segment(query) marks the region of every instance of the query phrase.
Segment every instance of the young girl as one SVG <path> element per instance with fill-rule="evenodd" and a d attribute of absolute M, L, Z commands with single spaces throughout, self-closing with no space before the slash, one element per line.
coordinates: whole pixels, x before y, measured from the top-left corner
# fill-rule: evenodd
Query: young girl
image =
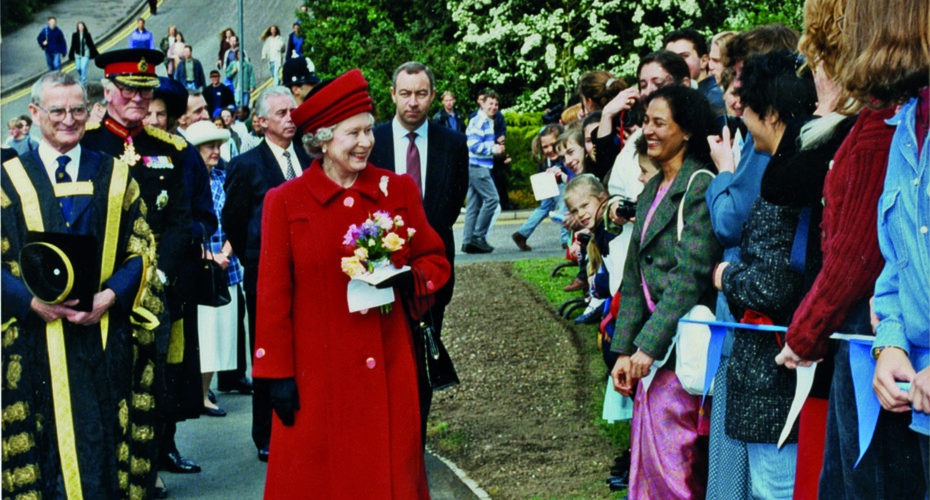
<path fill-rule="evenodd" d="M 538 172 L 561 170 L 560 166 L 559 157 L 555 150 L 556 142 L 564 130 L 562 126 L 557 124 L 551 124 L 542 128 L 532 143 L 532 149 L 533 157 L 538 161 Z M 526 242 L 537 227 L 548 215 L 552 211 L 556 210 L 561 200 L 561 196 L 558 196 L 543 200 L 517 232 L 513 233 L 512 238 L 521 251 L 530 251 L 531 247 Z"/>

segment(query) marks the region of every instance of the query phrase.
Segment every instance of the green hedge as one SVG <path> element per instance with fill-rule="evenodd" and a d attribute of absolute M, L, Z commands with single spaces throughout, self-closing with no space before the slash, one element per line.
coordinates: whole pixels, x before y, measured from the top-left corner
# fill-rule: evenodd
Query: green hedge
<path fill-rule="evenodd" d="M 33 19 L 35 14 L 46 6 L 55 2 L 55 0 L 7 0 L 0 2 L 0 33 L 5 36 L 20 26 L 30 23 Z"/>
<path fill-rule="evenodd" d="M 509 175 L 509 194 L 511 201 L 519 208 L 534 208 L 538 203 L 533 196 L 530 184 L 529 177 L 537 172 L 537 164 L 532 157 L 531 148 L 532 142 L 542 125 L 542 112 L 520 113 L 505 113 L 504 116 L 507 123 L 507 130 L 506 149 L 511 159 Z"/>

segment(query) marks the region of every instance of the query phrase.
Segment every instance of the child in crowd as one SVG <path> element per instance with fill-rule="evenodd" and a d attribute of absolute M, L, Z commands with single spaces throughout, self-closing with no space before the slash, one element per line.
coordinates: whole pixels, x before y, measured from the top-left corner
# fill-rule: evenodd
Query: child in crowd
<path fill-rule="evenodd" d="M 659 172 L 659 166 L 655 159 L 648 156 L 647 151 L 648 146 L 645 136 L 639 136 L 635 143 L 639 167 L 641 172 L 638 180 L 645 186 L 649 181 L 653 177 Z"/>
<path fill-rule="evenodd" d="M 562 161 L 563 166 L 560 171 L 555 172 L 557 180 L 560 184 L 566 184 L 578 175 L 584 173 L 585 161 L 585 143 L 582 129 L 568 130 L 560 136 L 556 144 L 556 150 Z M 563 231 L 570 230 L 578 230 L 583 228 L 578 221 L 565 205 L 563 194 L 563 200 L 557 208 L 557 212 L 567 214 L 563 223 Z M 571 259 L 584 261 L 584 251 L 577 239 L 577 234 L 567 237 L 563 233 L 563 241 L 572 241 L 567 256 Z M 572 282 L 564 288 L 565 293 L 585 289 L 588 285 L 586 268 L 582 267 Z M 599 319 L 590 315 L 591 307 L 575 322 L 582 323 L 588 319 L 595 320 Z"/>
<path fill-rule="evenodd" d="M 563 127 L 558 124 L 551 124 L 542 128 L 532 143 L 532 156 L 538 163 L 538 171 L 554 173 L 561 172 L 561 165 L 556 149 L 556 143 L 564 131 Z M 561 195 L 543 200 L 517 232 L 513 233 L 512 238 L 521 251 L 531 251 L 532 249 L 527 243 L 528 239 L 543 220 L 561 204 Z M 563 246 L 567 244 L 567 235 L 562 236 Z"/>

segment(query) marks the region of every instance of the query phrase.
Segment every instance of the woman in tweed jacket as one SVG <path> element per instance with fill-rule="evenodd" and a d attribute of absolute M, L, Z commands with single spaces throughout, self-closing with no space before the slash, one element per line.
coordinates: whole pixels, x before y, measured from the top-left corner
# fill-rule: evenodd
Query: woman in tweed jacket
<path fill-rule="evenodd" d="M 715 293 L 711 284 L 712 268 L 722 251 L 712 229 L 705 194 L 712 175 L 691 175 L 700 169 L 716 172 L 710 160 L 707 137 L 716 131 L 714 116 L 709 103 L 697 90 L 673 85 L 656 91 L 648 97 L 644 129 L 649 155 L 661 165 L 661 172 L 647 184 L 638 201 L 636 221 L 622 281 L 620 315 L 611 349 L 620 356 L 612 372 L 615 389 L 629 396 L 636 385 L 631 441 L 632 453 L 629 498 L 691 499 L 704 497 L 707 470 L 706 439 L 697 437 L 701 398 L 685 392 L 674 373 L 674 354 L 663 367 L 658 368 L 648 389 L 638 380 L 650 373 L 654 361 L 663 359 L 672 345 L 679 318 L 700 302 L 713 308 Z M 684 228 L 679 240 L 677 232 L 677 208 L 683 203 Z"/>
<path fill-rule="evenodd" d="M 726 375 L 727 392 L 725 429 L 728 436 L 746 443 L 753 498 L 792 499 L 798 446 L 797 425 L 783 448 L 776 446 L 796 388 L 795 372 L 774 363 L 784 339 L 773 333 L 737 329 Z M 804 292 L 806 269 L 816 272 L 819 260 L 807 248 L 819 248 L 819 241 L 804 244 L 805 253 L 793 250 L 800 226 L 806 232 L 798 242 L 805 241 L 811 224 L 816 240 L 820 218 L 810 213 L 815 206 L 807 209 L 809 225 L 801 224 L 802 207 L 775 204 L 760 195 L 753 203 L 748 220 L 743 227 L 738 261 L 720 263 L 715 274 L 715 285 L 724 292 L 733 315 L 744 322 L 783 325 L 788 323 Z M 810 171 L 813 164 L 826 163 L 841 141 L 851 121 L 816 162 L 809 151 L 800 152 L 796 143 L 802 126 L 811 119 L 817 100 L 814 83 L 809 72 L 802 78 L 796 74 L 798 63 L 797 54 L 786 51 L 774 51 L 749 57 L 742 68 L 739 94 L 745 122 L 755 140 L 755 150 L 772 155 L 761 189 L 765 193 L 776 187 L 798 190 L 815 181 L 800 175 L 783 175 L 784 170 L 795 162 L 805 171 Z M 820 193 L 823 187 L 810 189 Z"/>

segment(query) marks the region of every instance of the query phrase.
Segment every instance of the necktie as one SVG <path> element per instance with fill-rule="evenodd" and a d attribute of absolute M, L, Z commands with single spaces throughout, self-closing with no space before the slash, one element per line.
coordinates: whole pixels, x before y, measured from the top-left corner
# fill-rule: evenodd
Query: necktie
<path fill-rule="evenodd" d="M 415 181 L 422 196 L 423 190 L 421 176 L 421 162 L 418 148 L 415 143 L 415 139 L 417 135 L 415 132 L 410 132 L 407 136 L 410 140 L 408 147 L 406 156 L 407 166 L 407 174 L 411 176 Z"/>
<path fill-rule="evenodd" d="M 283 154 L 287 162 L 287 165 L 285 175 L 286 180 L 290 180 L 297 176 L 295 171 L 288 151 L 284 151 Z"/>
<path fill-rule="evenodd" d="M 72 182 L 72 177 L 66 172 L 66 165 L 70 162 L 71 158 L 67 156 L 63 155 L 57 158 L 58 166 L 55 174 L 56 184 Z M 71 222 L 72 202 L 71 197 L 59 197 L 59 204 L 67 227 L 70 227 Z"/>

